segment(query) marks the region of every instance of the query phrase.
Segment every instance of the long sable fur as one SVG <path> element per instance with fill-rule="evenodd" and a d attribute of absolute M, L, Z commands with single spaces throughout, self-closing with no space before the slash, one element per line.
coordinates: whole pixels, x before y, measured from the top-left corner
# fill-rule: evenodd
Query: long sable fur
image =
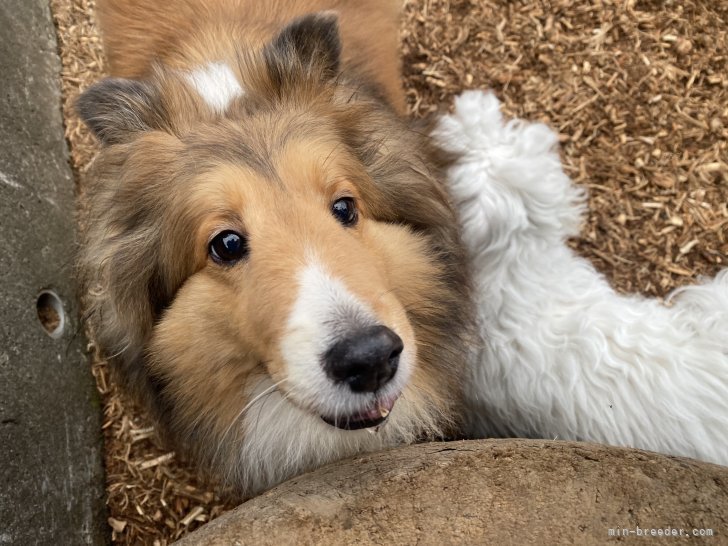
<path fill-rule="evenodd" d="M 439 421 L 409 435 L 409 442 L 422 434 L 445 434 L 453 428 L 453 415 L 460 398 L 461 380 L 471 328 L 471 312 L 465 258 L 455 215 L 442 180 L 449 157 L 438 151 L 424 132 L 411 128 L 396 112 L 379 85 L 349 67 L 340 72 L 332 16 L 324 13 L 306 33 L 298 20 L 258 51 L 238 48 L 236 70 L 245 78 L 245 95 L 232 103 L 223 117 L 207 110 L 177 70 L 156 64 L 144 80 L 108 79 L 83 94 L 77 108 L 105 146 L 93 168 L 94 183 L 89 193 L 90 210 L 79 265 L 82 281 L 88 292 L 87 317 L 98 340 L 110 358 L 112 369 L 127 391 L 145 403 L 160 424 L 168 440 L 203 467 L 211 464 L 213 477 L 237 476 L 239 492 L 248 494 L 291 475 L 301 468 L 285 468 L 264 478 L 242 477 L 235 467 L 235 435 L 221 439 L 210 432 L 215 414 L 192 419 L 184 417 L 169 378 L 152 371 L 149 345 L 155 329 L 184 283 L 197 270 L 191 235 L 201 212 L 184 208 L 196 177 L 222 162 L 237 162 L 273 178 L 277 174 L 268 157 L 293 136 L 300 137 L 320 124 L 332 130 L 369 175 L 357 185 L 373 219 L 414 232 L 426 242 L 426 253 L 439 271 L 419 301 L 408 302 L 407 313 L 418 339 L 418 368 L 436 378 L 439 392 L 432 395 Z M 246 126 L 255 138 L 237 138 L 240 121 L 263 118 L 267 123 Z M 227 441 L 225 457 L 218 457 L 221 441 Z M 268 131 L 285 121 L 285 131 Z M 301 112 L 291 118 L 280 113 Z"/>

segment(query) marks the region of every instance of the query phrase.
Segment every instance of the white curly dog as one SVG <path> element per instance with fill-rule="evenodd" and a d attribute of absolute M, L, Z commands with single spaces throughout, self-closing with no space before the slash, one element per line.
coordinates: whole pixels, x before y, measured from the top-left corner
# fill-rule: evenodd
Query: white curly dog
<path fill-rule="evenodd" d="M 482 344 L 474 355 L 469 383 L 466 387 L 470 433 L 474 436 L 510 436 L 592 441 L 656 451 L 728 465 L 728 270 L 723 270 L 714 280 L 673 291 L 666 305 L 654 299 L 617 294 L 588 261 L 576 255 L 566 244 L 566 238 L 577 235 L 585 208 L 585 191 L 574 185 L 561 169 L 555 132 L 542 124 L 503 120 L 498 100 L 491 93 L 467 92 L 457 99 L 454 114 L 442 118 L 434 134 L 443 147 L 464 155 L 449 173 L 452 194 L 461 213 L 466 245 L 471 256 Z"/>

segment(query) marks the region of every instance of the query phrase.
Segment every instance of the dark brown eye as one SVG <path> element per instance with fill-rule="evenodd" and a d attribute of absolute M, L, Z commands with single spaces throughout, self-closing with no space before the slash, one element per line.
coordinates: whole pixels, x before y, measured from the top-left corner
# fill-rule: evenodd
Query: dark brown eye
<path fill-rule="evenodd" d="M 354 199 L 350 197 L 344 197 L 335 201 L 332 206 L 332 212 L 335 218 L 343 225 L 348 227 L 356 224 L 358 217 Z"/>
<path fill-rule="evenodd" d="M 248 250 L 247 241 L 242 235 L 234 231 L 226 230 L 216 235 L 210 243 L 208 252 L 210 256 L 215 262 L 225 265 L 232 265 L 246 257 Z"/>

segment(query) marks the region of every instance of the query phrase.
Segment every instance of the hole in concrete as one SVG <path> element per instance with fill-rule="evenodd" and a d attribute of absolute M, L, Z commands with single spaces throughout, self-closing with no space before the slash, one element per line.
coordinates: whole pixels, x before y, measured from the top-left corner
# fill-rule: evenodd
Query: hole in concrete
<path fill-rule="evenodd" d="M 62 302 L 58 296 L 52 291 L 47 290 L 40 293 L 36 303 L 37 315 L 42 327 L 49 336 L 53 338 L 59 338 L 63 333 L 65 322 L 65 315 Z"/>

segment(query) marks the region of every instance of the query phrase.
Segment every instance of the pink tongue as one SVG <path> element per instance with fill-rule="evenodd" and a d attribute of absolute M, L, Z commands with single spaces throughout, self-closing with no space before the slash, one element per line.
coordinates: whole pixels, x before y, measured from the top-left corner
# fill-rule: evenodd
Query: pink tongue
<path fill-rule="evenodd" d="M 391 399 L 380 400 L 373 408 L 360 413 L 356 415 L 357 420 L 363 420 L 378 419 L 382 417 L 382 409 L 387 411 L 387 413 L 391 411 L 396 401 L 396 398 L 389 398 Z"/>

